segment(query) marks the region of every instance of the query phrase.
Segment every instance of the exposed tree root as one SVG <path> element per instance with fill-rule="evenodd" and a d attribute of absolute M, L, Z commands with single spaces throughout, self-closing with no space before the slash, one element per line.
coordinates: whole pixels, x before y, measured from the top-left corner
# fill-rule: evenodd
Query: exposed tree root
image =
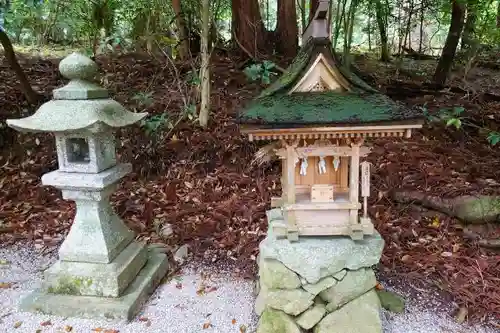
<path fill-rule="evenodd" d="M 482 239 L 478 241 L 478 243 L 479 245 L 485 248 L 494 249 L 500 249 L 500 239 Z"/>
<path fill-rule="evenodd" d="M 394 191 L 391 196 L 396 202 L 405 203 L 415 203 L 425 207 L 431 209 L 444 213 L 449 216 L 457 218 L 464 222 L 476 224 L 496 222 L 500 215 L 500 197 L 494 196 L 462 196 L 454 198 L 443 198 L 416 191 Z"/>

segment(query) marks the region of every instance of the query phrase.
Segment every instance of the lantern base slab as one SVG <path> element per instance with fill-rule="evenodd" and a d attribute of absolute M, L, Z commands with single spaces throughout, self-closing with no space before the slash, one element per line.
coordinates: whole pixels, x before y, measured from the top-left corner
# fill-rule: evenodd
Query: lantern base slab
<path fill-rule="evenodd" d="M 139 273 L 135 279 L 120 297 L 111 297 L 79 296 L 60 294 L 52 294 L 42 290 L 36 290 L 24 298 L 21 302 L 19 308 L 21 311 L 32 312 L 40 312 L 44 314 L 56 315 L 66 317 L 95 318 L 122 319 L 131 320 L 135 316 L 166 274 L 169 266 L 166 254 L 150 252 L 148 261 L 144 267 Z"/>
<path fill-rule="evenodd" d="M 68 261 L 60 260 L 44 272 L 44 277 L 43 286 L 49 293 L 88 296 L 119 297 L 134 279 L 147 262 L 148 258 L 148 253 L 147 248 L 143 243 L 135 242 L 131 242 L 112 262 L 108 264 Z"/>

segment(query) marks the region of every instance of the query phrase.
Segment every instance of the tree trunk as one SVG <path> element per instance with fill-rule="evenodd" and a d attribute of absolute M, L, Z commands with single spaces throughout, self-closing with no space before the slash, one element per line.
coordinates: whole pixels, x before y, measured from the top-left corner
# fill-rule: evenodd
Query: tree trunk
<path fill-rule="evenodd" d="M 419 38 L 419 44 L 418 53 L 422 54 L 422 48 L 424 37 L 424 31 L 423 27 L 424 21 L 424 16 L 425 8 L 422 0 L 421 2 L 420 19 Z"/>
<path fill-rule="evenodd" d="M 31 86 L 22 68 L 19 64 L 16 57 L 12 44 L 5 31 L 0 27 L 0 43 L 3 47 L 6 59 L 10 66 L 16 74 L 16 75 L 20 82 L 20 87 L 28 102 L 32 105 L 36 105 L 42 99 L 42 95 L 35 92 Z"/>
<path fill-rule="evenodd" d="M 346 11 L 347 0 L 339 0 L 337 3 L 335 22 L 335 30 L 333 34 L 333 49 L 336 49 L 340 33 L 341 28 L 344 23 L 345 19 Z"/>
<path fill-rule="evenodd" d="M 461 33 L 464 25 L 464 18 L 465 6 L 458 0 L 452 0 L 452 11 L 451 22 L 447 38 L 440 58 L 433 77 L 434 83 L 441 86 L 445 84 L 452 67 Z"/>
<path fill-rule="evenodd" d="M 199 116 L 199 122 L 202 127 L 207 127 L 209 118 L 210 104 L 210 75 L 209 71 L 210 53 L 208 48 L 210 31 L 210 0 L 202 0 L 202 11 L 201 15 L 202 21 L 201 46 L 201 60 L 202 62 L 200 71 L 201 85 L 201 102 Z"/>
<path fill-rule="evenodd" d="M 298 33 L 297 16 L 295 0 L 278 0 L 278 13 L 276 31 L 276 51 L 281 54 L 287 57 L 295 57 L 298 49 Z"/>
<path fill-rule="evenodd" d="M 377 24 L 379 29 L 380 34 L 381 48 L 381 56 L 380 60 L 384 62 L 390 62 L 390 57 L 388 44 L 387 25 L 387 12 L 384 8 L 384 6 L 380 0 L 375 0 L 375 8 Z"/>
<path fill-rule="evenodd" d="M 306 15 L 306 9 L 305 11 L 306 4 L 306 0 L 299 0 L 300 2 L 299 8 L 300 10 L 301 23 L 302 33 L 304 32 L 307 26 Z"/>
<path fill-rule="evenodd" d="M 176 16 L 176 25 L 177 25 L 180 42 L 178 50 L 180 58 L 183 60 L 189 59 L 189 41 L 185 23 L 184 16 L 181 5 L 181 0 L 172 0 L 172 6 Z"/>
<path fill-rule="evenodd" d="M 350 52 L 352 41 L 353 30 L 355 14 L 358 3 L 358 0 L 351 0 L 348 12 L 344 14 L 345 19 L 344 28 L 344 39 L 343 56 L 342 61 L 345 68 L 350 68 L 351 62 L 351 56 Z"/>
<path fill-rule="evenodd" d="M 403 46 L 408 46 L 409 49 L 411 49 L 411 28 L 414 4 L 413 1 L 410 1 L 410 7 L 407 15 L 408 15 L 407 21 L 404 30 L 404 39 Z"/>
<path fill-rule="evenodd" d="M 500 28 L 500 0 L 498 1 L 497 14 L 497 28 Z"/>
<path fill-rule="evenodd" d="M 257 55 L 260 52 L 266 52 L 266 44 L 265 31 L 259 8 L 258 0 L 232 0 L 232 33 L 233 39 L 242 50 L 250 56 L 254 58 L 258 58 Z"/>
<path fill-rule="evenodd" d="M 370 17 L 369 15 L 367 24 L 368 44 L 369 51 L 371 51 L 372 47 L 371 36 L 372 25 L 371 24 L 372 20 L 371 19 L 371 15 Z M 368 13 L 372 13 L 373 3 L 372 1 L 369 1 L 368 6 Z"/>
<path fill-rule="evenodd" d="M 477 15 L 477 9 L 475 5 L 475 0 L 469 0 L 467 4 L 467 11 L 465 24 L 463 30 L 461 42 L 461 49 L 466 49 L 470 47 L 473 39 L 474 39 L 474 33 Z"/>
<path fill-rule="evenodd" d="M 368 45 L 369 51 L 370 53 L 372 49 L 371 34 L 371 18 L 368 18 L 368 28 L 367 26 L 368 32 Z"/>

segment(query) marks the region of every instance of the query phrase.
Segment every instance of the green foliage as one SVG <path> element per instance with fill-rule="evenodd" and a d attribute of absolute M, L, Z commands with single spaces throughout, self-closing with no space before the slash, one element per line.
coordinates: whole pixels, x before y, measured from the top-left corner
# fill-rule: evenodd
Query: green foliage
<path fill-rule="evenodd" d="M 193 122 L 193 123 L 197 121 L 198 117 L 196 111 L 196 105 L 191 104 L 180 113 L 176 118 L 172 118 L 169 113 L 165 112 L 161 114 L 153 115 L 149 117 L 142 121 L 141 125 L 144 129 L 147 135 L 154 136 L 169 137 L 175 128 L 186 118 Z M 161 130 L 166 128 L 170 131 L 164 132 Z"/>
<path fill-rule="evenodd" d="M 141 92 L 138 93 L 132 97 L 132 100 L 136 101 L 142 106 L 148 107 L 152 105 L 154 101 L 153 100 L 153 96 L 154 92 L 152 91 L 147 93 Z"/>
<path fill-rule="evenodd" d="M 76 0 L 72 1 L 62 0 L 0 0 L 0 25 L 4 26 L 10 37 L 14 43 L 36 46 L 51 44 L 71 45 L 87 49 L 89 54 L 107 52 L 116 52 L 118 46 L 120 50 L 127 50 L 131 48 L 138 48 L 149 51 L 166 50 L 171 57 L 176 58 L 176 48 L 179 42 L 176 32 L 175 20 L 171 0 Z M 228 30 L 231 17 L 231 2 L 227 0 L 219 0 L 211 2 L 214 15 L 214 23 L 218 26 Z M 182 1 L 183 12 L 188 28 L 192 31 L 199 31 L 199 1 L 195 0 Z"/>
<path fill-rule="evenodd" d="M 199 75 L 197 71 L 189 71 L 186 76 L 186 83 L 189 85 L 193 86 L 197 86 L 201 84 L 201 81 Z"/>
<path fill-rule="evenodd" d="M 142 126 L 145 130 L 147 135 L 151 135 L 157 133 L 159 129 L 169 123 L 170 123 L 169 118 L 167 113 L 163 113 L 159 115 L 154 115 L 149 117 L 142 121 Z"/>
<path fill-rule="evenodd" d="M 147 135 L 152 136 L 160 136 L 169 137 L 172 132 L 180 122 L 186 118 L 193 122 L 196 122 L 198 117 L 196 110 L 196 105 L 190 104 L 185 108 L 183 109 L 181 113 L 176 116 L 176 118 L 172 118 L 170 114 L 166 112 L 149 116 L 141 122 L 141 126 L 143 127 Z M 137 102 L 140 107 L 144 109 L 154 104 L 153 91 L 148 92 L 139 92 L 132 97 L 132 100 Z M 169 130 L 166 134 L 161 130 L 166 128 Z"/>
<path fill-rule="evenodd" d="M 273 62 L 265 60 L 263 63 L 257 64 L 253 64 L 245 68 L 244 72 L 249 80 L 255 81 L 260 79 L 262 83 L 267 84 L 271 84 L 271 77 L 277 74 L 271 70 L 276 67 Z"/>
<path fill-rule="evenodd" d="M 488 135 L 487 139 L 490 144 L 494 146 L 495 145 L 500 142 L 500 133 L 495 131 L 491 131 Z"/>
<path fill-rule="evenodd" d="M 461 129 L 462 121 L 460 115 L 462 114 L 465 109 L 462 107 L 455 107 L 450 111 L 445 110 L 443 111 L 445 112 L 441 113 L 442 117 L 446 122 L 446 126 L 453 126 L 457 129 Z"/>
<path fill-rule="evenodd" d="M 459 116 L 464 112 L 465 108 L 456 106 L 451 109 L 441 109 L 437 114 L 437 116 L 431 115 L 429 113 L 426 105 L 425 104 L 420 108 L 423 110 L 424 114 L 429 121 L 434 122 L 444 122 L 448 128 L 448 126 L 453 126 L 457 129 L 461 128 L 462 124 L 462 118 Z"/>
<path fill-rule="evenodd" d="M 442 109 L 438 112 L 437 116 L 433 116 L 429 115 L 425 104 L 422 108 L 428 120 L 432 122 L 445 123 L 446 127 L 453 127 L 458 130 L 466 127 L 470 127 L 477 128 L 480 132 L 484 132 L 488 133 L 487 138 L 486 138 L 489 143 L 494 146 L 500 142 L 500 133 L 496 131 L 493 131 L 485 127 L 476 125 L 472 122 L 466 117 L 461 114 L 466 110 L 462 107 L 457 106 L 450 109 Z"/>

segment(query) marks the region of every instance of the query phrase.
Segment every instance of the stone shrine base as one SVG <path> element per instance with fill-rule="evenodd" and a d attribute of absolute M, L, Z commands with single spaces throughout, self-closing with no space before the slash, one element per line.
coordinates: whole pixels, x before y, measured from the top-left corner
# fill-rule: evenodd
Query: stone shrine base
<path fill-rule="evenodd" d="M 21 301 L 19 308 L 23 311 L 36 312 L 67 317 L 96 318 L 101 317 L 131 320 L 139 311 L 150 295 L 156 288 L 162 279 L 166 274 L 169 266 L 167 258 L 165 254 L 150 251 L 146 265 L 141 269 L 136 277 L 123 293 L 120 297 L 107 297 L 87 296 L 63 294 L 56 294 L 50 293 L 43 289 L 34 291 Z"/>
<path fill-rule="evenodd" d="M 278 239 L 271 233 L 260 243 L 258 295 L 255 306 L 256 313 L 260 316 L 257 333 L 301 333 L 305 332 L 322 333 L 382 333 L 382 326 L 380 315 L 380 301 L 374 288 L 377 282 L 375 275 L 371 267 L 379 262 L 385 242 L 378 233 L 366 237 L 361 241 L 354 241 L 346 237 L 301 237 L 299 241 L 292 243 L 285 239 Z M 279 210 L 272 210 L 267 213 L 271 231 L 273 221 L 279 218 Z"/>

